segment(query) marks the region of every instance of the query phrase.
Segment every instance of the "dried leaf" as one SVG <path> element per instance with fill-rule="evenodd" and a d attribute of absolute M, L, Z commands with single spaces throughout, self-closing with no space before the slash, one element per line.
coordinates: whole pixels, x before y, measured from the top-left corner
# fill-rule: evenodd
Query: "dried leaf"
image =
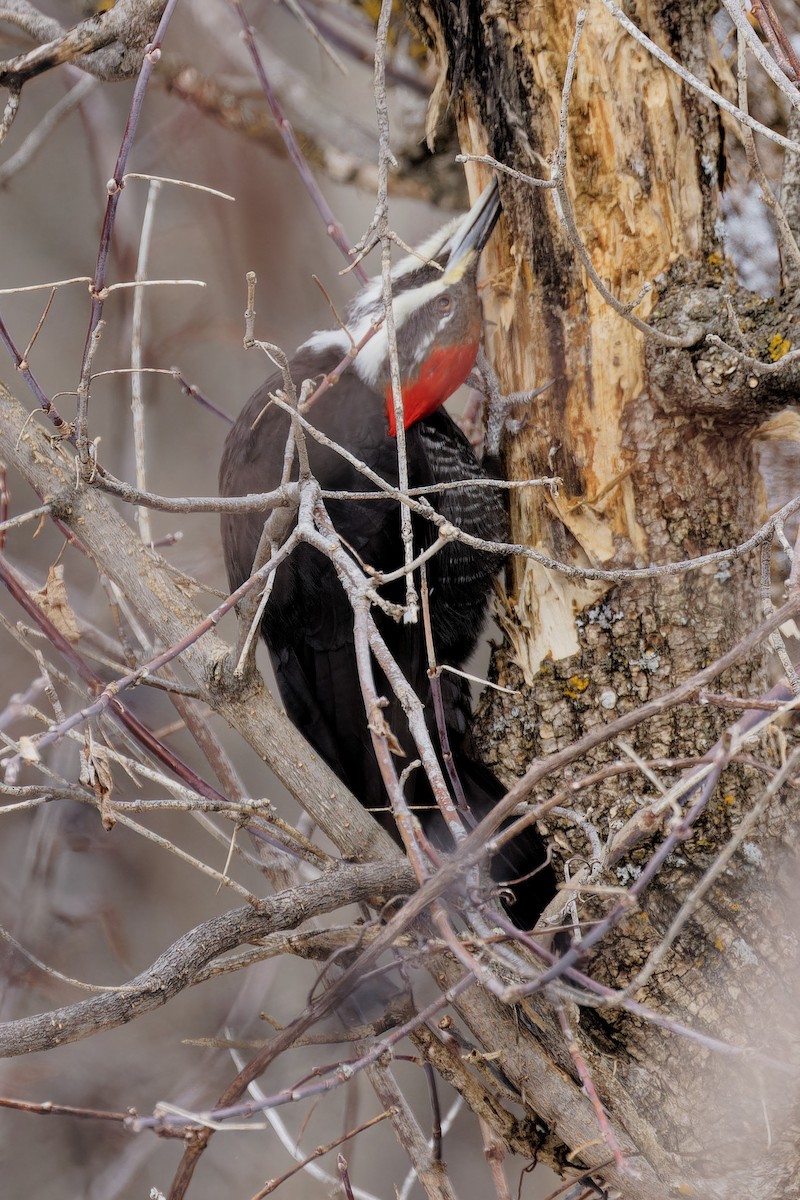
<path fill-rule="evenodd" d="M 113 779 L 108 752 L 94 741 L 89 733 L 87 733 L 81 758 L 80 782 L 93 790 L 99 803 L 102 825 L 109 832 L 114 826 L 117 820 L 109 803 L 113 788 Z"/>
<path fill-rule="evenodd" d="M 35 741 L 32 737 L 23 735 L 18 739 L 19 753 L 24 762 L 29 763 L 36 763 L 40 761 L 40 756 Z"/>
<path fill-rule="evenodd" d="M 77 620 L 68 600 L 64 578 L 64 568 L 61 563 L 50 568 L 46 583 L 41 590 L 30 593 L 31 597 L 67 641 L 74 643 L 78 641 L 80 636 Z"/>
<path fill-rule="evenodd" d="M 386 721 L 381 710 L 387 704 L 384 699 L 373 706 L 368 727 L 375 735 L 386 739 L 388 747 L 391 753 L 399 757 L 406 757 L 406 754 L 395 735 Z"/>

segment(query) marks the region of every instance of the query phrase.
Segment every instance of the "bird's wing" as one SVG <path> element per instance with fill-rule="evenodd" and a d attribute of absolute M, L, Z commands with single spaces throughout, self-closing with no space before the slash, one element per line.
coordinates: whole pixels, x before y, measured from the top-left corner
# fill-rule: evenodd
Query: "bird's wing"
<path fill-rule="evenodd" d="M 369 807 L 386 803 L 371 740 L 354 656 L 352 607 L 329 560 L 313 547 L 301 544 L 277 572 L 263 627 L 287 713 L 323 757 Z M 328 513 L 350 552 L 364 564 L 389 569 L 402 565 L 399 502 L 379 495 L 378 487 L 334 450 L 306 435 L 311 470 L 324 490 L 362 493 L 365 500 L 327 500 Z M 281 482 L 289 416 L 269 402 L 269 395 L 282 387 L 281 375 L 275 375 L 251 398 L 228 437 L 221 467 L 220 488 L 224 496 L 270 491 Z M 326 392 L 312 408 L 307 417 L 327 437 L 346 446 L 393 487 L 397 483 L 396 443 L 386 435 L 384 401 L 351 374 L 346 390 Z M 263 526 L 262 514 L 225 515 L 222 521 L 225 558 L 232 589 L 248 578 Z M 382 631 L 413 688 L 420 691 L 426 681 L 419 634 L 378 615 Z M 409 753 L 409 736 L 400 706 L 376 668 L 378 694 L 391 698 L 382 716 Z M 296 387 L 321 364 L 294 360 L 291 369 Z M 417 464 L 423 469 L 418 484 L 431 482 L 424 454 Z M 409 457 L 419 456 L 419 438 L 409 436 Z M 400 599 L 403 591 L 395 586 L 387 598 Z M 335 366 L 335 357 L 321 368 L 326 371 Z"/>

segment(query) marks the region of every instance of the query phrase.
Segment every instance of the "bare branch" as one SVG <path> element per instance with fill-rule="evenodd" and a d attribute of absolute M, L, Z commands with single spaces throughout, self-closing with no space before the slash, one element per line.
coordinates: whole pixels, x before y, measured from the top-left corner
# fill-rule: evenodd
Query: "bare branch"
<path fill-rule="evenodd" d="M 216 957 L 242 944 L 279 930 L 292 928 L 308 918 L 382 893 L 403 894 L 414 888 L 413 874 L 408 864 L 401 862 L 339 866 L 314 880 L 260 901 L 258 909 L 248 906 L 208 920 L 181 937 L 146 970 L 125 985 L 85 1001 L 36 1016 L 0 1024 L 0 1056 L 7 1057 L 70 1043 L 128 1022 L 164 1004 L 195 981 L 195 977 Z"/>

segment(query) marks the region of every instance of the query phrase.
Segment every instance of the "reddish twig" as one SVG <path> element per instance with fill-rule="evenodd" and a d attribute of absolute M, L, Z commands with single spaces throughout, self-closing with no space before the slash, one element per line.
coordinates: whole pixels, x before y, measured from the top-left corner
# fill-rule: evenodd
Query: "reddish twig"
<path fill-rule="evenodd" d="M 8 350 L 15 364 L 16 368 L 25 380 L 44 413 L 50 418 L 58 434 L 73 440 L 71 425 L 62 418 L 42 389 L 17 347 L 1 315 L 0 316 L 0 338 Z"/>
<path fill-rule="evenodd" d="M 751 0 L 751 10 L 773 51 L 777 63 L 791 81 L 797 83 L 800 78 L 800 60 L 770 0 Z"/>
<path fill-rule="evenodd" d="M 286 146 L 287 152 L 307 191 L 323 220 L 328 234 L 342 253 L 362 283 L 367 281 L 366 273 L 354 257 L 344 233 L 342 224 L 338 221 L 318 185 L 300 149 L 290 123 L 284 114 L 267 76 L 262 59 L 255 41 L 254 31 L 245 13 L 240 0 L 229 0 L 241 23 L 246 44 L 254 65 L 256 73 L 279 132 Z"/>
<path fill-rule="evenodd" d="M 354 1073 L 376 1061 L 409 1032 L 431 1018 L 475 982 L 471 975 L 465 976 L 412 1019 L 394 1030 L 361 1058 L 346 1069 L 339 1069 L 329 1078 L 301 1089 L 289 1088 L 263 1101 L 236 1103 L 252 1081 L 260 1076 L 275 1059 L 352 990 L 356 975 L 361 978 L 361 970 L 350 967 L 329 989 L 307 1007 L 304 1013 L 282 1031 L 244 1068 L 224 1091 L 210 1118 L 216 1122 L 249 1115 L 261 1110 L 331 1091 L 350 1079 Z M 214 1132 L 212 1128 L 204 1128 L 197 1133 L 187 1147 L 169 1192 L 169 1200 L 183 1200 L 199 1160 Z M 137 1127 L 159 1129 L 164 1122 L 174 1123 L 175 1117 L 140 1118 Z M 382 939 L 377 938 L 373 946 L 379 946 Z M 370 955 L 371 950 L 364 954 L 359 962 Z M 379 957 L 380 949 L 372 959 Z"/>
<path fill-rule="evenodd" d="M 226 806 L 231 802 L 209 784 L 158 739 L 123 704 L 114 693 L 110 692 L 98 712 L 108 708 L 146 750 L 203 797 Z M 5 556 L 0 553 L 0 581 L 41 630 L 52 645 L 73 667 L 84 683 L 93 691 L 103 688 L 103 682 L 86 664 L 72 645 L 59 631 L 25 589 Z M 58 736 L 62 736 L 68 730 L 64 729 Z M 74 725 L 80 722 L 70 719 Z"/>
<path fill-rule="evenodd" d="M 94 275 L 90 290 L 91 296 L 90 318 L 82 358 L 81 379 L 85 381 L 88 389 L 88 378 L 94 340 L 102 316 L 106 292 L 109 257 L 117 209 L 124 185 L 125 170 L 136 133 L 146 92 L 154 69 L 161 56 L 161 45 L 178 0 L 167 0 L 153 40 L 146 49 L 132 99 L 131 105 L 113 174 L 107 185 L 108 197 L 102 226 Z M 89 447 L 87 426 L 88 414 L 87 405 L 79 403 L 76 425 L 76 446 L 82 466 L 88 465 Z"/>
<path fill-rule="evenodd" d="M 431 1107 L 432 1124 L 431 1137 L 431 1155 L 434 1162 L 442 1162 L 442 1128 L 441 1111 L 435 1071 L 431 1063 L 424 1061 L 422 1065 L 425 1074 L 428 1087 Z"/>
<path fill-rule="evenodd" d="M 567 1047 L 583 1086 L 592 1104 L 604 1141 L 613 1157 L 620 1172 L 636 1177 L 636 1173 L 630 1166 L 613 1132 L 596 1089 L 589 1069 L 576 1038 L 563 1003 L 557 998 L 554 1002 L 555 1012 Z"/>
<path fill-rule="evenodd" d="M 180 656 L 185 650 L 218 625 L 224 615 L 236 606 L 237 602 L 276 568 L 294 547 L 294 540 L 290 538 L 268 564 L 244 583 L 182 638 L 163 652 L 121 677 L 105 685 L 90 672 L 85 679 L 93 687 L 103 687 L 94 702 L 32 739 L 37 751 L 57 742 L 84 722 L 98 717 L 110 707 L 126 722 L 135 719 L 123 707 L 118 699 L 119 693 L 134 686 Z M 0 554 L 0 579 L 42 628 L 47 627 L 47 636 L 77 667 L 78 657 L 70 654 L 72 648 L 28 595 L 16 579 L 9 563 Z M 213 789 L 211 795 L 204 790 L 210 787 L 194 775 L 202 795 L 219 800 L 220 794 Z M 163 762 L 164 748 L 157 755 Z M 169 763 L 174 762 L 170 751 Z M 81 668 L 88 673 L 84 663 Z"/>
<path fill-rule="evenodd" d="M 347 1161 L 341 1153 L 337 1156 L 337 1166 L 346 1200 L 355 1200 L 353 1191 L 349 1176 Z"/>
<path fill-rule="evenodd" d="M 0 552 L 5 548 L 5 536 L 9 514 L 9 507 L 10 497 L 8 489 L 7 474 L 6 464 L 0 461 Z"/>
<path fill-rule="evenodd" d="M 0 1108 L 21 1111 L 32 1114 L 45 1116 L 56 1115 L 103 1121 L 109 1121 L 122 1124 L 130 1121 L 133 1114 L 131 1110 L 121 1112 L 93 1109 L 55 1103 L 50 1101 L 40 1103 L 7 1097 L 0 1097 Z M 170 1132 L 167 1136 L 175 1136 Z"/>

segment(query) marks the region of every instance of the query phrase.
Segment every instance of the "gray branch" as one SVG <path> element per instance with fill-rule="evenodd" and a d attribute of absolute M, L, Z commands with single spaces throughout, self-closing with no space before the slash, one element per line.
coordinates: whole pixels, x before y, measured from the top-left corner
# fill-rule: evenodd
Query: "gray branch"
<path fill-rule="evenodd" d="M 154 643 L 170 647 L 189 635 L 203 619 L 182 588 L 175 583 L 173 570 L 159 555 L 144 546 L 103 495 L 82 486 L 76 490 L 74 458 L 63 445 L 54 444 L 18 401 L 0 384 L 0 458 L 15 464 L 33 490 L 53 504 L 53 511 L 87 549 L 101 574 L 113 579 L 141 620 L 152 630 Z M 211 632 L 186 647 L 179 659 L 204 700 L 223 716 L 256 751 L 344 855 L 357 860 L 382 859 L 400 855 L 394 843 L 297 732 L 258 680 L 246 687 L 233 685 L 228 645 Z"/>
<path fill-rule="evenodd" d="M 0 64 L 0 86 L 18 86 L 26 80 L 65 62 L 74 62 L 77 66 L 103 81 L 119 81 L 135 77 L 140 70 L 145 48 L 154 36 L 165 5 L 163 0 L 121 0 L 108 11 L 93 15 L 66 32 L 59 23 L 46 17 L 24 0 L 7 0 L 0 8 L 0 19 L 16 25 L 43 43 L 32 50 Z"/>
<path fill-rule="evenodd" d="M 199 975 L 214 958 L 247 942 L 297 926 L 309 918 L 380 895 L 391 896 L 411 893 L 416 883 L 409 863 L 403 861 L 339 866 L 316 879 L 263 900 L 260 911 L 249 905 L 203 922 L 174 942 L 151 966 L 124 986 L 59 1009 L 0 1024 L 0 1056 L 10 1057 L 53 1048 L 119 1026 L 167 1003 L 173 996 L 196 982 Z"/>

